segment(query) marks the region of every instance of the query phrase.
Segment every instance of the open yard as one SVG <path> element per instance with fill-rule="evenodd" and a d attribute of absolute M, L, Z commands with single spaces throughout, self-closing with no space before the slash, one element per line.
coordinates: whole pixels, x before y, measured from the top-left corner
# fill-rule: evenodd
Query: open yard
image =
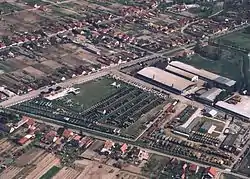
<path fill-rule="evenodd" d="M 103 79 L 98 79 L 90 82 L 75 86 L 76 88 L 80 88 L 80 93 L 76 95 L 70 95 L 64 98 L 59 100 L 60 101 L 61 100 L 64 102 L 70 100 L 75 104 L 79 104 L 80 106 L 79 110 L 86 109 L 106 98 L 113 95 L 114 93 L 118 91 L 118 88 L 110 85 L 115 81 L 113 79 L 109 78 L 101 78 Z M 75 110 L 77 106 L 74 106 Z"/>

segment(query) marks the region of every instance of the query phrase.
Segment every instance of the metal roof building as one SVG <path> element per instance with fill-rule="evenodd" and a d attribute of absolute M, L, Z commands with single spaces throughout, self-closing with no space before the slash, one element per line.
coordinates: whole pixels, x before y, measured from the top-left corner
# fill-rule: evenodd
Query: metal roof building
<path fill-rule="evenodd" d="M 246 107 L 242 107 L 232 104 L 230 104 L 226 102 L 222 101 L 218 101 L 216 104 L 216 106 L 233 114 L 248 120 L 250 119 L 250 108 L 248 107 L 249 105 L 244 106 Z"/>
<path fill-rule="evenodd" d="M 211 103 L 213 103 L 215 99 L 223 90 L 218 88 L 212 88 L 210 89 L 206 92 L 202 94 L 197 98 L 199 98 L 203 100 L 207 101 Z"/>
<path fill-rule="evenodd" d="M 137 75 L 144 80 L 145 80 L 164 89 L 180 94 L 184 92 L 190 88 L 195 85 L 195 83 L 173 74 L 160 69 L 155 67 L 145 67 L 145 68 L 137 72 Z"/>
<path fill-rule="evenodd" d="M 193 74 L 198 76 L 207 80 L 210 80 L 222 85 L 229 87 L 231 87 L 235 85 L 236 83 L 236 81 L 230 79 L 210 72 L 203 69 L 199 69 L 187 64 L 183 63 L 179 61 L 173 61 L 169 64 L 172 66 Z"/>
<path fill-rule="evenodd" d="M 173 66 L 169 65 L 165 68 L 165 69 L 170 72 L 177 75 L 181 76 L 191 81 L 196 77 L 198 76 L 191 73 L 187 72 Z"/>

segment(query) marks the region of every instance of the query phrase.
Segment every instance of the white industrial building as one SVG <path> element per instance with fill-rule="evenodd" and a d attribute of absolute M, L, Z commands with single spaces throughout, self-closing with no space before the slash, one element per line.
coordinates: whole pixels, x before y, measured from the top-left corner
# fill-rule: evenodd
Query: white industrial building
<path fill-rule="evenodd" d="M 235 80 L 232 80 L 228 78 L 224 77 L 221 76 L 210 72 L 203 69 L 199 69 L 187 64 L 183 63 L 179 61 L 174 61 L 170 62 L 170 65 L 174 67 L 190 73 L 196 75 L 201 78 L 207 81 L 211 81 L 215 83 L 220 87 L 227 88 L 231 88 L 235 86 L 236 82 Z"/>
<path fill-rule="evenodd" d="M 138 77 L 150 83 L 158 86 L 164 89 L 178 94 L 182 94 L 184 92 L 188 90 L 196 85 L 195 83 L 189 80 L 185 79 L 181 77 L 168 72 L 155 67 L 146 67 L 138 72 L 137 73 Z"/>

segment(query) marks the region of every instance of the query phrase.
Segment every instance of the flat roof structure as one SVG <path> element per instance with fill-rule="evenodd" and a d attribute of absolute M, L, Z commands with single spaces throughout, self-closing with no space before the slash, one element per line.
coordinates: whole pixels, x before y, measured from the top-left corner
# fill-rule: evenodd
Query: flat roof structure
<path fill-rule="evenodd" d="M 211 80 L 220 84 L 226 85 L 226 86 L 230 87 L 235 85 L 236 83 L 236 81 L 234 80 L 228 79 L 230 78 L 223 77 L 219 75 L 212 73 L 203 69 L 199 69 L 187 64 L 183 63 L 179 61 L 173 61 L 169 63 L 171 64 L 170 65 L 176 68 L 178 68 L 185 71 L 193 74 L 206 79 Z"/>
<path fill-rule="evenodd" d="M 190 87 L 195 85 L 195 83 L 173 74 L 160 69 L 155 67 L 145 67 L 145 68 L 137 72 L 137 74 L 143 77 L 151 80 L 161 84 L 170 88 L 172 88 L 178 91 L 182 92 L 189 88 Z"/>
<path fill-rule="evenodd" d="M 191 73 L 187 72 L 173 66 L 169 65 L 168 65 L 165 69 L 170 72 L 174 74 L 176 74 L 186 78 L 190 80 L 191 80 L 196 76 L 198 76 Z"/>
<path fill-rule="evenodd" d="M 199 98 L 202 98 L 200 99 L 206 100 L 210 102 L 214 102 L 214 101 L 216 97 L 217 96 L 224 90 L 217 88 L 212 88 L 210 89 L 206 92 L 200 95 Z"/>
<path fill-rule="evenodd" d="M 234 105 L 235 104 L 230 104 L 224 101 L 218 101 L 216 104 L 216 106 L 228 111 L 229 112 L 230 112 L 241 117 L 248 119 L 250 119 L 250 98 L 247 96 L 241 96 L 241 102 L 238 103 Z"/>

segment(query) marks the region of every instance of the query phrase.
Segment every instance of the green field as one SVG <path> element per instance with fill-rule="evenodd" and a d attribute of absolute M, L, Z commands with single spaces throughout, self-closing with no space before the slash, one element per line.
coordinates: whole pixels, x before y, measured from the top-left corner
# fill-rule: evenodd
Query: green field
<path fill-rule="evenodd" d="M 220 60 L 213 60 L 206 58 L 203 57 L 198 54 L 196 54 L 191 57 L 187 59 L 180 59 L 180 61 L 191 65 L 195 67 L 204 69 L 211 72 L 230 78 L 230 79 L 239 80 L 242 78 L 241 73 L 241 64 L 238 59 L 229 60 L 228 58 L 223 58 Z"/>
<path fill-rule="evenodd" d="M 231 33 L 225 36 L 220 37 L 217 41 L 219 43 L 225 45 L 232 46 L 238 48 L 244 49 L 246 50 L 250 50 L 250 33 L 245 30 L 241 30 L 243 31 L 239 31 L 232 33 Z"/>
<path fill-rule="evenodd" d="M 50 179 L 54 176 L 59 172 L 61 168 L 56 166 L 52 166 L 54 167 L 50 168 L 50 170 L 49 170 L 41 177 L 39 178 L 42 179 Z"/>
<path fill-rule="evenodd" d="M 71 94 L 61 99 L 57 100 L 57 102 L 61 103 L 65 103 L 74 104 L 76 105 L 72 106 L 75 110 L 83 110 L 88 108 L 94 105 L 104 99 L 112 95 L 120 89 L 110 85 L 116 80 L 109 78 L 105 77 L 87 83 L 79 84 L 81 85 L 76 85 L 75 88 L 80 88 L 80 93 L 76 95 Z M 121 87 L 127 84 L 122 83 Z"/>

